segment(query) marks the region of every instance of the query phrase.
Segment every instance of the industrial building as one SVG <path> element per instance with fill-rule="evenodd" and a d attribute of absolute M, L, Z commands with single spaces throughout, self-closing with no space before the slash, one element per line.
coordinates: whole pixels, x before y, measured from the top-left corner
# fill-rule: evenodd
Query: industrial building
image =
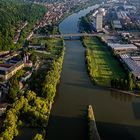
<path fill-rule="evenodd" d="M 136 61 L 132 58 L 134 57 L 131 57 L 126 54 L 124 55 L 120 55 L 120 57 L 122 61 L 127 67 L 129 71 L 131 71 L 133 75 L 134 75 L 137 80 L 140 80 L 140 66 L 136 63 L 138 62 L 134 62 Z"/>
<path fill-rule="evenodd" d="M 113 25 L 115 29 L 122 29 L 122 25 L 120 21 L 121 20 L 113 20 Z"/>
<path fill-rule="evenodd" d="M 125 53 L 133 51 L 137 51 L 138 50 L 137 46 L 136 46 L 133 44 L 126 44 L 112 43 L 108 43 L 108 45 L 114 52 L 121 53 Z"/>

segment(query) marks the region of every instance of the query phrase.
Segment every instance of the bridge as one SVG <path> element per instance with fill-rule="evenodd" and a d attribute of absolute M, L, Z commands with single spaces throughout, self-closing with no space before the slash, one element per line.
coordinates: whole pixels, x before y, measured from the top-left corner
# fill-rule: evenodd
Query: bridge
<path fill-rule="evenodd" d="M 85 33 L 78 33 L 74 34 L 67 34 L 53 35 L 48 36 L 51 38 L 55 38 L 68 37 L 77 37 L 90 36 L 100 36 L 100 37 L 104 34 L 98 33 L 89 33 L 91 34 Z"/>
<path fill-rule="evenodd" d="M 50 35 L 46 36 L 48 35 L 35 35 L 32 37 L 39 38 L 47 37 L 50 38 L 67 38 L 72 39 L 72 37 L 78 37 L 91 36 L 102 37 L 106 34 L 100 33 L 77 33 L 73 34 L 62 34 Z"/>

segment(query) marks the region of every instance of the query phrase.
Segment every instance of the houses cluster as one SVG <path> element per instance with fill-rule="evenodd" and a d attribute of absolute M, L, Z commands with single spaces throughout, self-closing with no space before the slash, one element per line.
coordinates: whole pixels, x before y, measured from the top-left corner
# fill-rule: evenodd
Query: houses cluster
<path fill-rule="evenodd" d="M 18 40 L 19 40 L 22 29 L 23 29 L 27 26 L 28 22 L 26 21 L 25 21 L 21 22 L 21 23 L 17 29 L 15 35 L 14 34 L 14 39 L 13 40 L 14 44 L 17 44 Z"/>
<path fill-rule="evenodd" d="M 125 33 L 121 33 L 121 35 L 122 39 L 130 43 L 134 44 L 139 47 L 140 47 L 140 36 L 138 34 L 134 34 L 127 32 L 123 32 Z"/>
<path fill-rule="evenodd" d="M 66 2 L 62 3 L 55 3 L 51 4 L 49 3 L 45 3 L 45 5 L 47 9 L 47 11 L 44 16 L 42 20 L 37 22 L 33 29 L 32 30 L 27 36 L 27 40 L 29 40 L 32 36 L 35 30 L 40 29 L 38 28 L 43 27 L 47 25 L 52 25 L 53 22 L 53 24 L 55 23 L 60 19 L 63 17 L 64 13 L 68 13 L 70 9 L 70 7 L 67 3 L 69 2 Z"/>
<path fill-rule="evenodd" d="M 53 22 L 53 24 L 57 22 L 59 20 L 65 15 L 63 14 L 69 13 L 71 9 L 72 8 L 76 5 L 80 4 L 81 3 L 86 1 L 84 0 L 79 0 L 77 1 L 73 0 L 69 0 L 71 1 L 67 1 L 60 3 L 58 3 L 58 2 L 50 4 L 51 3 L 46 3 L 44 4 L 47 8 L 48 11 L 46 13 L 43 19 L 42 18 L 42 22 L 41 20 L 36 27 L 36 28 L 46 26 L 44 25 L 49 25 L 50 23 L 50 26 Z"/>
<path fill-rule="evenodd" d="M 113 5 L 108 7 L 108 18 L 105 20 L 110 20 L 111 18 L 112 22 L 112 27 L 116 29 L 120 30 L 124 29 L 122 30 L 133 29 L 140 28 L 140 16 L 137 8 L 135 7 L 137 6 L 132 5 L 127 4 L 129 3 L 118 3 L 120 2 L 117 3 Z"/>
<path fill-rule="evenodd" d="M 57 23 L 59 20 L 63 18 L 64 14 L 66 14 L 70 13 L 70 11 L 73 7 L 77 5 L 82 4 L 88 1 L 89 0 L 76 0 L 78 1 L 72 0 L 68 0 L 70 1 L 59 2 L 53 3 L 49 3 L 45 2 L 44 5 L 46 6 L 47 10 L 47 11 L 44 16 L 42 20 L 36 23 L 36 24 L 32 30 L 27 36 L 27 40 L 29 40 L 32 36 L 35 30 L 40 29 L 38 28 L 43 27 L 47 25 L 51 25 Z"/>

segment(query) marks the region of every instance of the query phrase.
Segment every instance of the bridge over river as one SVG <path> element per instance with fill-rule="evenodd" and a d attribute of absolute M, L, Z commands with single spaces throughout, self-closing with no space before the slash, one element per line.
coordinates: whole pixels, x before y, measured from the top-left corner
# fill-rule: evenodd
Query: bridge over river
<path fill-rule="evenodd" d="M 69 34 L 62 34 L 48 35 L 35 35 L 37 34 L 33 35 L 33 38 L 41 38 L 45 37 L 52 38 L 62 38 L 71 39 L 75 37 L 79 37 L 90 36 L 102 37 L 106 35 L 102 33 L 69 33 L 71 34 L 67 33 Z"/>

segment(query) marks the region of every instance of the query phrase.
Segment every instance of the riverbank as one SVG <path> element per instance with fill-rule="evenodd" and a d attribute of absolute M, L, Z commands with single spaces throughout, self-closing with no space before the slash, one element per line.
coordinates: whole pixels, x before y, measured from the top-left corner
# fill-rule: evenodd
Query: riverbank
<path fill-rule="evenodd" d="M 114 91 L 120 93 L 126 94 L 131 96 L 140 97 L 140 94 L 137 94 L 129 91 L 121 90 L 113 88 L 108 88 L 112 91 Z"/>

